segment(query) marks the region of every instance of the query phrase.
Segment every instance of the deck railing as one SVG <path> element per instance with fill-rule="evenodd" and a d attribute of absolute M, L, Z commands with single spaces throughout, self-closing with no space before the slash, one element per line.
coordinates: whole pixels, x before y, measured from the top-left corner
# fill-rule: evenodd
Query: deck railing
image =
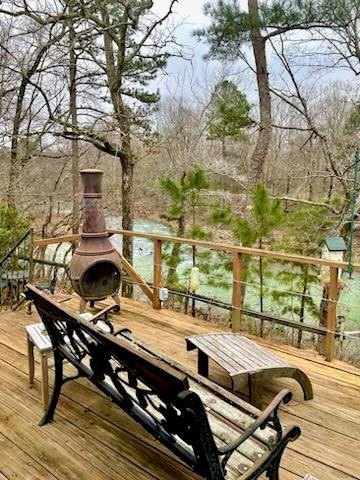
<path fill-rule="evenodd" d="M 240 332 L 242 314 L 260 318 L 264 321 L 268 321 L 284 325 L 303 331 L 311 332 L 325 337 L 325 354 L 326 360 L 331 361 L 334 357 L 336 337 L 340 335 L 337 329 L 337 306 L 339 290 L 339 269 L 346 270 L 348 266 L 346 262 L 335 261 L 327 259 L 292 254 L 207 241 L 195 240 L 145 232 L 138 232 L 115 229 L 109 229 L 109 236 L 118 235 L 146 239 L 153 242 L 153 281 L 150 287 L 135 270 L 122 256 L 124 270 L 141 287 L 143 291 L 150 299 L 154 309 L 161 309 L 161 302 L 159 296 L 160 289 L 163 285 L 163 247 L 164 243 L 187 245 L 197 249 L 206 249 L 212 251 L 231 254 L 233 258 L 232 279 L 232 304 L 228 306 L 231 311 L 231 327 L 234 332 Z M 289 262 L 296 265 L 308 265 L 328 269 L 328 295 L 326 299 L 327 307 L 326 326 L 319 326 L 290 319 L 280 318 L 266 313 L 249 310 L 243 307 L 242 288 L 245 256 L 266 258 L 283 262 Z M 34 241 L 34 247 L 43 247 L 64 242 L 75 242 L 80 239 L 80 235 L 69 235 L 66 236 L 44 239 Z M 360 272 L 360 265 L 353 265 L 353 271 Z M 205 297 L 201 297 L 201 301 L 205 301 Z"/>
<path fill-rule="evenodd" d="M 7 253 L 0 261 L 0 311 L 14 309 L 22 300 L 21 295 L 27 282 L 31 281 L 33 272 L 33 256 L 32 252 L 33 246 L 33 229 L 28 229 L 16 242 Z"/>

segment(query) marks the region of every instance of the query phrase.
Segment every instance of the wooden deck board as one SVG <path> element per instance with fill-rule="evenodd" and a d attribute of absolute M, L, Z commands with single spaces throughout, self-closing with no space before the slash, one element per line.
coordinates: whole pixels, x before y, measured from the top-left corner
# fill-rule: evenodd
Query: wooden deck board
<path fill-rule="evenodd" d="M 42 414 L 41 396 L 38 380 L 32 390 L 27 385 L 27 355 L 24 327 L 37 321 L 37 313 L 28 318 L 22 311 L 0 315 L 0 451 L 0 480 L 14 478 L 48 480 L 80 480 L 89 478 L 103 480 L 125 478 L 129 479 L 188 480 L 199 478 L 129 418 L 84 380 L 65 385 L 55 422 L 45 427 L 38 427 L 37 423 Z M 276 379 L 267 384 L 263 392 L 265 401 L 269 401 L 280 388 L 285 386 L 294 387 L 294 400 L 282 410 L 284 422 L 298 424 L 303 432 L 299 440 L 288 448 L 283 459 L 281 474 L 281 480 L 298 480 L 309 472 L 320 480 L 341 480 L 360 479 L 360 460 L 358 456 L 360 449 L 360 370 L 339 361 L 328 364 L 317 354 L 271 343 L 257 338 L 255 340 L 280 358 L 305 370 L 313 384 L 315 397 L 313 401 L 303 402 L 301 390 L 293 380 Z M 112 316 L 118 327 L 130 328 L 136 336 L 188 367 L 195 369 L 197 362 L 196 352 L 186 352 L 184 336 L 220 330 L 217 326 L 177 313 L 164 310 L 155 312 L 150 306 L 124 299 L 122 314 Z M 210 376 L 226 386 L 230 384 L 224 371 L 210 362 Z M 78 308 L 78 300 L 73 298 L 63 304 L 67 308 L 74 309 Z M 38 367 L 35 378 L 39 378 Z"/>

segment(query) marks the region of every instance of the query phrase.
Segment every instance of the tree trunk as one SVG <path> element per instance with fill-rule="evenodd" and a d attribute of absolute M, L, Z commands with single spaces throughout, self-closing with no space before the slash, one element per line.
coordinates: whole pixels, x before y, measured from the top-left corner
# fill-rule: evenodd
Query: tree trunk
<path fill-rule="evenodd" d="M 308 197 L 309 201 L 313 201 L 314 196 L 313 185 L 311 178 L 309 181 L 309 193 Z"/>
<path fill-rule="evenodd" d="M 288 197 L 290 193 L 291 179 L 291 178 L 288 174 L 287 178 L 286 189 L 286 197 Z M 286 200 L 285 203 L 284 212 L 287 213 L 289 212 L 289 207 L 288 200 Z"/>
<path fill-rule="evenodd" d="M 225 138 L 223 137 L 221 141 L 222 149 L 222 158 L 225 162 L 226 158 L 226 149 Z"/>
<path fill-rule="evenodd" d="M 130 154 L 130 158 L 124 158 L 121 160 L 122 170 L 122 229 L 133 231 L 134 207 L 134 194 L 133 190 L 134 164 Z M 133 264 L 133 238 L 125 236 L 123 238 L 123 254 L 129 263 Z M 133 284 L 123 284 L 122 291 L 123 296 L 130 298 L 133 296 Z"/>
<path fill-rule="evenodd" d="M 122 133 L 122 143 L 121 148 L 122 152 L 121 159 L 122 175 L 121 179 L 122 189 L 122 229 L 131 231 L 133 230 L 134 214 L 134 165 L 131 144 L 131 135 L 130 122 L 128 116 L 128 112 L 122 103 L 122 99 L 119 98 L 121 113 L 119 117 L 119 126 Z M 132 265 L 133 263 L 133 237 L 123 236 L 123 254 L 127 261 Z M 122 286 L 122 295 L 128 298 L 132 298 L 134 289 L 133 285 L 129 283 L 124 283 Z"/>
<path fill-rule="evenodd" d="M 23 77 L 18 93 L 18 94 L 14 119 L 13 126 L 11 142 L 10 163 L 9 179 L 7 195 L 7 202 L 15 204 L 15 190 L 17 174 L 18 146 L 20 129 L 22 117 L 23 104 L 24 100 L 27 83 Z"/>
<path fill-rule="evenodd" d="M 328 192 L 327 197 L 327 201 L 330 202 L 332 198 L 333 189 L 334 185 L 334 178 L 332 175 L 330 178 Z"/>
<path fill-rule="evenodd" d="M 69 87 L 70 105 L 70 109 L 73 131 L 76 130 L 78 124 L 77 113 L 77 88 L 76 84 L 77 68 L 77 61 L 75 49 L 76 35 L 73 25 L 72 19 L 70 14 L 69 27 L 69 40 L 70 44 L 69 53 L 69 73 L 70 83 Z M 79 193 L 80 189 L 79 166 L 79 143 L 75 134 L 73 140 L 71 141 L 72 155 L 72 197 L 73 202 L 72 217 L 72 228 L 73 234 L 77 234 L 79 231 L 80 217 L 80 198 Z M 69 4 L 70 13 L 72 12 L 74 5 L 73 0 Z"/>
<path fill-rule="evenodd" d="M 126 43 L 128 24 L 128 19 L 129 9 L 125 8 L 118 34 L 118 41 L 115 42 L 111 32 L 113 28 L 112 21 L 108 9 L 107 2 L 98 2 L 100 9 L 103 22 L 107 27 L 103 31 L 106 72 L 112 103 L 121 136 L 121 144 L 119 157 L 122 169 L 122 176 L 121 180 L 122 190 L 122 228 L 125 230 L 133 230 L 134 211 L 134 162 L 131 145 L 131 112 L 126 106 L 123 101 L 121 90 L 126 63 Z M 133 264 L 133 237 L 123 236 L 123 255 L 130 264 Z M 133 295 L 133 284 L 123 283 L 122 288 L 122 294 L 130 299 Z M 116 42 L 116 51 L 114 46 Z"/>
<path fill-rule="evenodd" d="M 251 183 L 254 185 L 262 180 L 264 165 L 268 152 L 271 139 L 272 129 L 272 125 L 271 102 L 268 75 L 266 52 L 266 44 L 265 40 L 261 35 L 259 15 L 259 9 L 258 0 L 248 0 L 248 8 L 251 21 L 251 29 L 250 29 L 252 45 L 255 59 L 260 111 L 260 127 L 256 146 L 252 156 L 251 165 Z"/>

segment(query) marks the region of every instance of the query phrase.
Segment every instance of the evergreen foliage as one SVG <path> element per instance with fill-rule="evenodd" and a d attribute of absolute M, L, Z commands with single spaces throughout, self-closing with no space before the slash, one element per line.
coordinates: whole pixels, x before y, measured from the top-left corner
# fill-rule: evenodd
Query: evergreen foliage
<path fill-rule="evenodd" d="M 259 16 L 252 18 L 247 11 L 242 8 L 239 0 L 218 0 L 214 3 L 207 2 L 204 7 L 204 14 L 210 18 L 210 26 L 195 32 L 198 37 L 206 40 L 210 48 L 208 56 L 212 58 L 233 60 L 239 58 L 239 49 L 251 40 L 250 35 L 251 26 L 258 25 L 264 32 L 281 33 L 292 30 L 302 30 L 314 27 L 344 27 L 359 14 L 359 0 L 277 0 L 270 2 L 264 0 L 259 2 Z"/>
<path fill-rule="evenodd" d="M 196 215 L 200 208 L 206 206 L 201 197 L 202 193 L 209 188 L 209 185 L 204 170 L 199 168 L 195 168 L 184 174 L 180 181 L 176 181 L 169 177 L 164 177 L 160 179 L 160 186 L 163 192 L 166 193 L 170 201 L 169 211 L 169 215 L 172 220 L 178 220 L 183 217 L 185 220 L 190 216 L 192 220 L 192 228 L 194 228 L 194 232 L 199 231 L 200 227 L 195 221 Z M 198 238 L 195 236 L 191 236 L 191 238 Z M 186 232 L 179 232 L 180 235 Z"/>
<path fill-rule="evenodd" d="M 258 240 L 269 236 L 273 230 L 281 225 L 282 219 L 282 213 L 280 201 L 272 199 L 267 189 L 264 184 L 257 184 L 251 194 L 251 205 L 248 217 L 240 218 L 231 212 L 230 208 L 223 208 L 217 207 L 214 211 L 211 218 L 213 223 L 230 226 L 236 240 L 240 242 L 243 246 L 250 247 L 254 246 Z"/>
<path fill-rule="evenodd" d="M 208 137 L 211 140 L 218 140 L 225 141 L 227 138 L 235 141 L 243 141 L 247 139 L 245 129 L 251 125 L 252 121 L 249 115 L 251 107 L 247 99 L 245 94 L 240 91 L 234 83 L 228 80 L 225 80 L 216 85 L 210 106 L 207 123 Z"/>
<path fill-rule="evenodd" d="M 31 220 L 29 216 L 25 215 L 18 210 L 17 209 L 14 204 L 4 201 L 0 203 L 0 259 L 2 259 L 24 233 L 30 228 Z"/>
<path fill-rule="evenodd" d="M 179 182 L 169 177 L 165 177 L 160 180 L 160 186 L 162 190 L 167 196 L 170 202 L 168 213 L 169 219 L 177 221 L 177 228 L 176 235 L 199 240 L 208 240 L 212 236 L 203 228 L 202 223 L 209 207 L 202 195 L 209 189 L 209 184 L 206 178 L 205 172 L 200 168 L 195 168 L 183 174 Z M 207 264 L 212 254 L 208 252 L 195 252 L 191 247 L 177 244 L 173 245 L 165 245 L 163 258 L 168 268 L 167 282 L 167 286 L 181 290 L 187 290 L 189 285 L 190 272 L 192 267 L 197 266 L 201 274 L 209 271 Z M 192 256 L 193 259 L 192 264 L 185 268 L 180 273 L 177 267 Z"/>
<path fill-rule="evenodd" d="M 148 47 L 146 42 L 138 43 L 142 35 L 146 36 L 150 24 L 153 5 L 153 0 L 128 0 L 124 2 L 119 2 L 115 0 L 108 0 L 106 4 L 106 15 L 110 20 L 108 31 L 113 42 L 110 46 L 110 41 L 101 48 L 95 37 L 92 42 L 82 45 L 85 50 L 92 50 L 88 53 L 98 66 L 102 66 L 104 62 L 104 50 L 111 50 L 117 63 L 112 66 L 113 71 L 108 72 L 118 83 L 118 95 L 122 95 L 129 109 L 129 116 L 134 125 L 149 128 L 149 124 L 147 120 L 149 109 L 155 105 L 160 99 L 159 91 L 149 91 L 148 86 L 166 66 L 170 53 L 166 48 Z M 79 17 L 87 17 L 94 25 L 97 31 L 103 23 L 104 8 L 99 6 L 99 2 L 89 1 L 85 9 L 79 5 Z M 86 42 L 85 41 L 79 34 L 79 42 Z M 94 71 L 94 79 L 98 77 L 99 73 Z M 121 51 L 123 41 L 125 49 Z M 116 85 L 108 85 L 111 89 Z M 100 36 L 96 32 L 96 37 Z M 108 70 L 111 65 L 107 65 Z"/>
<path fill-rule="evenodd" d="M 251 193 L 251 204 L 249 214 L 245 217 L 240 217 L 232 212 L 229 208 L 216 208 L 213 213 L 211 218 L 213 223 L 229 227 L 232 231 L 234 238 L 245 247 L 252 247 L 256 245 L 262 249 L 264 240 L 271 241 L 271 235 L 273 231 L 281 226 L 283 220 L 283 216 L 280 202 L 271 198 L 270 194 L 264 184 L 257 184 Z M 263 297 L 266 292 L 264 285 L 264 278 L 272 274 L 268 271 L 265 271 L 266 262 L 262 258 L 257 262 L 251 261 L 249 256 L 244 256 L 242 277 L 244 282 L 254 282 L 258 283 L 260 277 L 259 291 L 260 309 L 263 310 Z M 231 261 L 225 264 L 230 271 L 232 267 Z M 243 301 L 245 296 L 245 283 L 243 284 Z"/>
<path fill-rule="evenodd" d="M 272 298 L 276 303 L 282 315 L 292 314 L 297 315 L 299 320 L 303 321 L 306 316 L 314 319 L 318 319 L 319 313 L 319 306 L 313 297 L 314 291 L 314 287 L 319 284 L 319 276 L 320 272 L 318 268 L 310 265 L 304 265 L 294 266 L 289 270 L 289 266 L 287 262 L 283 267 L 276 272 L 277 279 L 282 288 L 270 291 Z M 300 255 L 319 256 L 321 249 L 321 243 L 333 225 L 334 221 L 329 214 L 328 210 L 322 207 L 312 206 L 300 206 L 293 209 L 286 217 L 284 223 L 285 231 L 281 238 L 276 244 L 276 248 Z M 294 294 L 288 292 L 297 292 Z"/>

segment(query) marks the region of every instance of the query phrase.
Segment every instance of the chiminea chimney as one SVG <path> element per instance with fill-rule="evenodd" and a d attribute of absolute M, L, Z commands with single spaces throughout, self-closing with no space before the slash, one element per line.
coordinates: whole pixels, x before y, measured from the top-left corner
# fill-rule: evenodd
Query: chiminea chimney
<path fill-rule="evenodd" d="M 84 189 L 83 196 L 83 224 L 80 242 L 74 253 L 70 263 L 69 274 L 73 288 L 79 294 L 82 299 L 80 310 L 84 310 L 86 301 L 102 300 L 110 296 L 114 298 L 115 302 L 120 305 L 120 301 L 118 293 L 121 282 L 121 266 L 120 257 L 108 237 L 102 205 L 101 186 L 103 171 L 94 169 L 80 171 Z"/>

